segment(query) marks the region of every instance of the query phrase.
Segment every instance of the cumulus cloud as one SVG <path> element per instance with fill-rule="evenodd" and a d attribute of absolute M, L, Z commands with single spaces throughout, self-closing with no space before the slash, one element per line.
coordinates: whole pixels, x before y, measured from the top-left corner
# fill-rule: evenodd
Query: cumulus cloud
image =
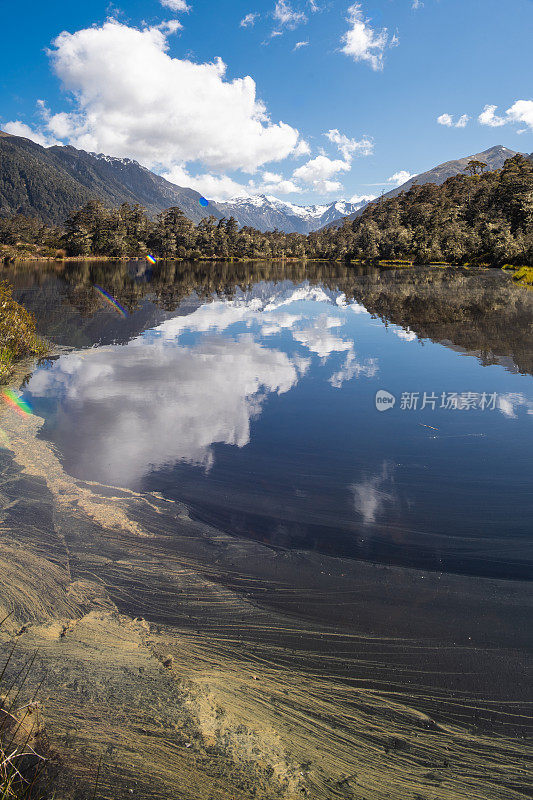
<path fill-rule="evenodd" d="M 533 100 L 518 100 L 507 110 L 506 114 L 510 121 L 515 122 L 523 122 L 531 128 L 533 128 Z"/>
<path fill-rule="evenodd" d="M 52 114 L 47 122 L 48 132 L 82 149 L 135 158 L 148 167 L 170 169 L 188 161 L 199 161 L 209 168 L 218 171 L 237 169 L 252 172 L 265 163 L 281 160 L 297 151 L 299 135 L 297 130 L 284 122 L 273 123 L 268 116 L 266 106 L 256 97 L 256 84 L 250 76 L 229 80 L 225 78 L 226 66 L 219 57 L 210 63 L 195 63 L 186 59 L 172 58 L 168 53 L 168 32 L 154 27 L 140 30 L 111 20 L 101 26 L 81 30 L 73 34 L 64 32 L 57 37 L 51 55 L 55 70 L 65 89 L 71 93 L 77 104 L 76 110 L 66 113 Z"/>
<path fill-rule="evenodd" d="M 206 173 L 195 175 L 191 175 L 188 171 L 185 165 L 176 165 L 171 169 L 161 174 L 167 180 L 178 185 L 194 189 L 209 199 L 222 201 L 232 198 L 252 196 L 254 190 L 254 185 L 251 181 L 246 185 L 241 184 L 225 174 L 217 175 Z"/>
<path fill-rule="evenodd" d="M 498 116 L 495 113 L 497 106 L 495 105 L 485 105 L 483 112 L 479 115 L 478 120 L 481 124 L 491 127 L 499 127 L 505 125 L 508 121 L 506 118 Z"/>
<path fill-rule="evenodd" d="M 327 180 L 337 173 L 351 170 L 351 163 L 338 159 L 332 159 L 323 155 L 319 155 L 297 168 L 293 173 L 293 177 L 302 181 L 307 184 L 312 185 L 318 182 Z"/>
<path fill-rule="evenodd" d="M 254 27 L 256 19 L 260 16 L 259 13 L 249 13 L 242 18 L 240 22 L 240 27 L 246 28 L 247 27 Z"/>
<path fill-rule="evenodd" d="M 331 180 L 331 178 L 341 172 L 349 172 L 355 155 L 367 156 L 373 152 L 373 142 L 367 137 L 363 137 L 360 141 L 348 137 L 337 129 L 331 129 L 324 134 L 337 147 L 344 159 L 332 159 L 323 154 L 318 155 L 293 171 L 293 178 L 313 187 L 318 192 L 323 194 L 342 191 L 342 184 L 337 180 Z"/>
<path fill-rule="evenodd" d="M 287 0 L 277 0 L 273 13 L 273 17 L 280 26 L 285 27 L 290 30 L 294 29 L 299 25 L 307 22 L 306 14 L 300 11 L 295 11 Z"/>
<path fill-rule="evenodd" d="M 359 141 L 353 138 L 349 138 L 345 134 L 341 134 L 338 129 L 331 129 L 324 134 L 332 143 L 336 144 L 345 161 L 350 161 L 356 155 L 367 156 L 373 153 L 374 146 L 372 141 L 368 137 L 364 137 Z"/>
<path fill-rule="evenodd" d="M 483 125 L 491 127 L 500 127 L 513 122 L 524 123 L 531 128 L 533 128 L 533 100 L 518 100 L 505 112 L 505 116 L 501 116 L 496 114 L 497 105 L 486 105 L 477 120 Z"/>
<path fill-rule="evenodd" d="M 303 189 L 293 181 L 289 179 L 285 179 L 281 174 L 274 173 L 267 171 L 262 174 L 263 184 L 257 188 L 259 192 L 268 194 L 271 193 L 284 194 L 301 193 Z"/>
<path fill-rule="evenodd" d="M 176 12 L 187 12 L 191 9 L 184 0 L 160 0 L 162 6 L 166 7 Z"/>
<path fill-rule="evenodd" d="M 455 123 L 451 114 L 443 113 L 437 118 L 437 122 L 441 125 L 448 127 L 461 128 L 465 128 L 470 118 L 467 114 L 462 114 Z"/>
<path fill-rule="evenodd" d="M 399 42 L 396 36 L 390 37 L 386 28 L 376 32 L 371 26 L 369 19 L 365 19 L 363 11 L 360 3 L 355 3 L 348 8 L 347 20 L 350 26 L 342 38 L 343 43 L 342 52 L 356 61 L 367 61 L 373 70 L 378 71 L 383 69 L 384 59 L 384 53 L 387 48 L 395 45 Z"/>
<path fill-rule="evenodd" d="M 350 198 L 350 202 L 355 204 L 362 203 L 366 203 L 376 199 L 376 195 L 359 195 L 355 194 Z"/>
<path fill-rule="evenodd" d="M 244 184 L 237 181 L 225 174 L 216 175 L 206 173 L 191 175 L 185 165 L 178 165 L 161 174 L 164 178 L 177 185 L 192 188 L 214 201 L 224 201 L 237 198 L 249 197 L 259 194 L 297 194 L 303 191 L 302 186 L 290 179 L 284 178 L 281 174 L 265 171 L 261 180 L 249 180 Z"/>
<path fill-rule="evenodd" d="M 342 325 L 342 320 L 337 317 L 330 317 L 326 315 L 322 315 L 316 318 L 310 326 L 302 329 L 293 331 L 293 338 L 305 347 L 311 352 L 316 354 L 322 358 L 328 358 L 332 353 L 345 351 L 352 352 L 353 348 L 353 341 L 344 339 L 331 333 L 331 329 Z"/>
<path fill-rule="evenodd" d="M 391 175 L 387 180 L 388 183 L 393 183 L 397 186 L 399 186 L 415 176 L 406 170 L 401 170 Z"/>
<path fill-rule="evenodd" d="M 56 144 L 62 144 L 53 135 L 49 135 L 45 132 L 38 130 L 32 128 L 25 123 L 19 120 L 6 122 L 2 127 L 5 132 L 15 136 L 27 138 L 44 147 L 49 147 Z"/>
<path fill-rule="evenodd" d="M 209 469 L 214 462 L 213 445 L 218 442 L 243 448 L 250 440 L 250 421 L 259 414 L 267 394 L 287 392 L 298 381 L 299 369 L 285 353 L 263 347 L 246 335 L 237 340 L 211 339 L 192 347 L 170 346 L 163 340 L 136 340 L 121 348 L 97 348 L 82 354 L 66 355 L 55 362 L 51 371 L 39 373 L 31 387 L 32 393 L 45 395 L 50 391 L 60 392 L 63 398 L 59 419 L 62 434 L 78 441 L 79 469 L 91 471 L 105 481 L 118 485 L 138 486 L 144 476 L 154 469 L 182 461 Z M 113 412 L 118 403 L 121 409 L 120 416 Z"/>

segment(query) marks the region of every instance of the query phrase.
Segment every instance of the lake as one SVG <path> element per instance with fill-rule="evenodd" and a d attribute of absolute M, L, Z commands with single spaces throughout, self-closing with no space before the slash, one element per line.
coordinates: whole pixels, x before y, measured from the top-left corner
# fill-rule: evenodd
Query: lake
<path fill-rule="evenodd" d="M 17 299 L 35 314 L 39 331 L 53 343 L 50 358 L 20 368 L 12 387 L 31 408 L 29 415 L 0 404 L 1 567 L 20 653 L 37 651 L 50 739 L 78 776 L 89 779 L 103 747 L 108 766 L 101 779 L 110 796 L 172 798 L 179 787 L 184 798 L 352 798 L 516 800 L 529 796 L 526 731 L 530 730 L 531 592 L 533 494 L 531 484 L 533 405 L 533 293 L 500 270 L 420 268 L 391 270 L 302 263 L 161 263 L 92 261 L 47 265 L 30 263 L 3 271 Z"/>
<path fill-rule="evenodd" d="M 41 434 L 55 446 L 68 473 L 76 478 L 140 490 L 155 490 L 189 505 L 194 516 L 237 536 L 254 538 L 275 547 L 311 549 L 337 556 L 513 579 L 531 575 L 531 522 L 533 515 L 530 469 L 533 422 L 533 379 L 531 375 L 531 293 L 511 285 L 509 277 L 500 273 L 372 272 L 351 280 L 328 269 L 323 279 L 302 280 L 290 273 L 269 280 L 251 275 L 245 285 L 227 266 L 222 287 L 187 284 L 189 266 L 178 266 L 172 290 L 179 295 L 170 303 L 151 272 L 137 266 L 120 272 L 119 287 L 104 266 L 90 265 L 85 295 L 76 297 L 78 272 L 24 289 L 21 295 L 36 313 L 43 334 L 74 350 L 40 366 L 26 384 L 23 397 L 45 421 Z M 124 317 L 91 287 L 98 281 L 129 310 Z M 375 403 L 380 389 L 393 395 L 396 403 L 382 412 Z M 58 330 L 57 308 L 69 323 Z"/>

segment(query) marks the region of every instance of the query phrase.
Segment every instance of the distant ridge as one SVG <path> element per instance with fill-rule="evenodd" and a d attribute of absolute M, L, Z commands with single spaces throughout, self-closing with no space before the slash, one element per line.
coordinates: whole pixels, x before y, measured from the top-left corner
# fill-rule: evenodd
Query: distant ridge
<path fill-rule="evenodd" d="M 460 174 L 464 174 L 464 170 L 469 161 L 474 159 L 485 162 L 489 171 L 500 169 L 504 164 L 506 160 L 516 155 L 517 151 L 510 150 L 502 145 L 496 145 L 482 152 L 455 160 L 445 162 L 425 172 L 411 178 L 403 184 L 391 190 L 383 195 L 384 199 L 393 197 L 408 190 L 415 183 L 421 185 L 427 183 L 442 184 L 449 178 Z M 355 219 L 368 204 L 344 218 Z M 337 227 L 341 225 L 343 220 L 339 219 L 324 227 Z"/>

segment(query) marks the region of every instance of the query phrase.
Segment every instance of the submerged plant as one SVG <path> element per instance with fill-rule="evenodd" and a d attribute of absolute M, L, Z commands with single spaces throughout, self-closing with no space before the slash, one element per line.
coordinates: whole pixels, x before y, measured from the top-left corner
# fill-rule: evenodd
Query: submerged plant
<path fill-rule="evenodd" d="M 0 670 L 0 800 L 44 800 L 44 796 L 40 788 L 41 780 L 47 767 L 47 759 L 34 748 L 41 732 L 39 713 L 40 705 L 36 698 L 42 685 L 42 680 L 29 702 L 21 703 L 20 697 L 32 673 L 36 654 L 24 663 L 21 669 L 8 678 L 8 670 L 12 665 L 15 649 L 14 645 Z M 9 615 L 0 621 L 0 628 L 6 621 Z"/>
<path fill-rule="evenodd" d="M 40 356 L 44 355 L 47 349 L 43 340 L 36 334 L 34 317 L 18 303 L 14 300 L 10 287 L 4 283 L 0 283 L 0 384 L 9 378 L 13 364 L 18 360 L 30 355 Z"/>

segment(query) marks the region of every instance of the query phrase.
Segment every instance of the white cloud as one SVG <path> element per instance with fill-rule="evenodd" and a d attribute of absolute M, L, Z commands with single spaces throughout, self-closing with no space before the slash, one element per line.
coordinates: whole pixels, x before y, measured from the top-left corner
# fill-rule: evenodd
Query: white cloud
<path fill-rule="evenodd" d="M 287 194 L 300 193 L 304 190 L 290 179 L 284 179 L 277 182 L 270 183 L 266 183 L 258 188 L 259 191 L 264 194 L 269 194 L 273 193 L 278 194 Z"/>
<path fill-rule="evenodd" d="M 412 0 L 412 6 L 411 6 L 413 10 L 417 10 L 423 7 L 424 5 L 424 3 L 419 0 Z"/>
<path fill-rule="evenodd" d="M 199 192 L 207 198 L 215 201 L 219 200 L 221 201 L 238 197 L 247 197 L 253 194 L 254 185 L 249 182 L 248 185 L 244 185 L 234 180 L 230 177 L 226 175 L 214 175 L 207 173 L 196 175 L 191 175 L 184 165 L 176 165 L 170 170 L 161 174 L 167 180 L 179 186 L 191 188 Z"/>
<path fill-rule="evenodd" d="M 355 155 L 366 156 L 373 154 L 374 144 L 368 137 L 363 137 L 361 140 L 351 139 L 345 135 L 340 133 L 338 129 L 331 129 L 324 134 L 332 143 L 336 144 L 343 157 L 346 161 L 350 161 Z"/>
<path fill-rule="evenodd" d="M 281 174 L 274 173 L 267 171 L 262 174 L 263 180 L 266 183 L 274 184 L 282 181 L 283 179 Z"/>
<path fill-rule="evenodd" d="M 57 37 L 51 55 L 55 70 L 66 90 L 73 94 L 78 108 L 72 112 L 51 115 L 47 123 L 49 132 L 80 148 L 121 157 L 132 157 L 149 167 L 169 170 L 188 161 L 200 161 L 213 170 L 241 169 L 251 173 L 264 163 L 281 160 L 298 151 L 299 131 L 283 122 L 272 123 L 263 104 L 256 96 L 256 84 L 250 76 L 229 81 L 225 79 L 226 66 L 220 59 L 200 64 L 168 55 L 167 33 L 157 28 L 136 29 L 112 20 L 99 27 L 84 29 L 72 34 L 64 32 Z"/>
<path fill-rule="evenodd" d="M 47 396 L 52 391 L 62 399 L 58 408 L 58 431 L 76 441 L 77 469 L 95 472 L 101 480 L 116 485 L 138 486 L 145 475 L 160 467 L 168 467 L 180 461 L 209 469 L 213 464 L 215 443 L 242 448 L 250 441 L 250 421 L 259 415 L 269 394 L 289 392 L 309 367 L 314 354 L 323 359 L 336 352 L 346 357 L 340 371 L 328 379 L 335 387 L 354 376 L 375 374 L 377 365 L 373 359 L 360 364 L 354 354 L 354 341 L 336 335 L 350 312 L 364 310 L 361 306 L 347 305 L 344 293 L 304 283 L 296 287 L 288 281 L 259 284 L 247 291 L 236 290 L 234 298 L 204 303 L 189 314 L 176 315 L 121 347 L 111 346 L 62 355 L 49 370 L 35 371 L 28 388 L 36 396 Z M 284 331 L 310 352 L 304 357 L 296 352 L 293 356 L 253 340 L 257 330 L 264 338 Z M 319 305 L 319 314 L 302 315 L 302 301 Z M 231 329 L 227 337 L 219 335 Z M 246 326 L 246 334 L 238 333 Z"/>
<path fill-rule="evenodd" d="M 187 12 L 191 9 L 184 0 L 160 0 L 162 6 L 166 7 L 176 12 Z"/>
<path fill-rule="evenodd" d="M 457 122 L 453 122 L 453 117 L 447 113 L 443 113 L 437 118 L 437 122 L 442 125 L 447 127 L 464 128 L 467 124 L 470 118 L 467 114 L 464 114 L 458 118 Z"/>
<path fill-rule="evenodd" d="M 299 25 L 307 22 L 307 17 L 303 12 L 295 11 L 287 0 L 277 0 L 274 10 L 273 15 L 278 24 L 291 30 L 295 29 Z"/>
<path fill-rule="evenodd" d="M 307 141 L 300 139 L 297 144 L 292 153 L 291 156 L 295 158 L 310 154 L 311 149 Z"/>
<path fill-rule="evenodd" d="M 329 383 L 335 388 L 341 388 L 346 381 L 363 376 L 370 378 L 374 377 L 379 371 L 376 359 L 371 358 L 362 363 L 357 360 L 356 354 L 353 351 L 348 353 L 344 362 L 340 370 L 332 375 L 329 379 Z"/>
<path fill-rule="evenodd" d="M 259 13 L 248 13 L 245 17 L 241 19 L 240 23 L 240 27 L 246 28 L 247 27 L 254 27 L 256 19 L 260 16 Z"/>
<path fill-rule="evenodd" d="M 155 469 L 182 461 L 209 469 L 214 461 L 213 445 L 218 442 L 242 448 L 250 441 L 250 421 L 259 415 L 267 395 L 286 393 L 297 383 L 301 369 L 285 353 L 264 347 L 245 334 L 237 339 L 209 338 L 192 347 L 180 346 L 162 325 L 163 339 L 137 339 L 120 348 L 106 347 L 61 357 L 49 372 L 39 372 L 30 389 L 37 395 L 49 392 L 52 387 L 62 395 L 62 412 L 59 419 L 64 434 L 73 425 L 72 435 L 80 443 L 79 464 L 97 472 L 108 483 L 137 487 L 144 476 Z M 119 415 L 112 412 L 118 403 L 123 412 Z"/>
<path fill-rule="evenodd" d="M 323 155 L 319 155 L 296 169 L 293 174 L 293 177 L 302 181 L 307 184 L 314 184 L 319 181 L 325 181 L 340 172 L 348 171 L 352 168 L 350 163 L 339 159 L 331 159 Z"/>
<path fill-rule="evenodd" d="M 182 24 L 177 20 L 170 20 L 160 23 L 157 27 L 161 30 L 165 32 L 169 35 L 173 35 L 183 28 Z"/>
<path fill-rule="evenodd" d="M 55 144 L 62 144 L 55 137 L 41 131 L 33 129 L 25 123 L 19 120 L 10 121 L 2 125 L 2 129 L 9 134 L 26 138 L 44 147 L 49 147 Z"/>
<path fill-rule="evenodd" d="M 296 43 L 293 49 L 296 50 L 297 50 L 309 45 L 309 41 L 300 41 Z"/>
<path fill-rule="evenodd" d="M 285 178 L 280 174 L 267 171 L 262 174 L 263 185 L 257 186 L 257 191 L 263 194 L 270 194 L 274 193 L 279 194 L 284 194 L 301 193 L 303 189 L 293 181 Z"/>
<path fill-rule="evenodd" d="M 314 13 L 322 10 L 322 9 L 315 0 L 309 0 L 309 6 L 312 13 Z"/>
<path fill-rule="evenodd" d="M 506 393 L 498 396 L 497 403 L 498 410 L 508 418 L 517 418 L 517 409 L 521 407 L 525 407 L 527 415 L 533 415 L 533 401 L 527 398 L 521 393 Z"/>
<path fill-rule="evenodd" d="M 378 71 L 383 69 L 384 52 L 387 47 L 391 47 L 399 42 L 396 36 L 390 38 L 386 28 L 376 32 L 370 25 L 370 20 L 365 19 L 362 8 L 360 3 L 356 3 L 349 7 L 347 20 L 351 26 L 341 39 L 344 44 L 342 52 L 357 61 L 367 61 L 374 70 Z"/>
<path fill-rule="evenodd" d="M 337 193 L 342 192 L 344 188 L 341 182 L 337 181 L 327 180 L 320 181 L 316 181 L 313 185 L 313 189 L 319 194 L 326 194 Z"/>
<path fill-rule="evenodd" d="M 531 128 L 533 128 L 533 100 L 518 100 L 505 112 L 505 116 L 500 116 L 495 113 L 497 108 L 497 105 L 486 105 L 477 120 L 483 125 L 491 127 L 500 127 L 513 122 L 524 123 Z"/>
<path fill-rule="evenodd" d="M 337 317 L 329 317 L 326 315 L 322 315 L 315 319 L 310 326 L 300 330 L 296 330 L 292 333 L 294 340 L 301 344 L 311 352 L 316 354 L 322 358 L 328 358 L 333 352 L 351 352 L 353 349 L 353 341 L 343 339 L 331 333 L 331 329 L 342 325 L 342 320 Z"/>
<path fill-rule="evenodd" d="M 350 488 L 353 497 L 354 509 L 361 518 L 364 525 L 370 525 L 376 522 L 377 518 L 383 515 L 387 506 L 396 507 L 398 500 L 394 485 L 393 474 L 388 464 L 384 461 L 381 471 L 372 476 L 368 476 L 358 483 L 353 484 Z"/>
<path fill-rule="evenodd" d="M 485 105 L 483 112 L 479 115 L 478 120 L 482 125 L 493 127 L 499 127 L 504 125 L 509 121 L 504 118 L 495 115 L 496 105 Z"/>
<path fill-rule="evenodd" d="M 392 331 L 401 339 L 405 341 L 411 342 L 412 341 L 416 341 L 418 337 L 415 332 L 411 331 L 409 327 L 406 329 L 397 327 Z"/>
<path fill-rule="evenodd" d="M 376 199 L 376 195 L 354 195 L 350 198 L 350 202 L 356 204 L 369 202 L 375 199 Z"/>
<path fill-rule="evenodd" d="M 393 183 L 397 186 L 401 185 L 410 179 L 414 175 L 406 170 L 400 170 L 388 178 L 386 182 Z"/>
<path fill-rule="evenodd" d="M 506 113 L 510 120 L 514 122 L 520 122 L 524 123 L 533 129 L 533 100 L 518 100 L 508 109 Z"/>

